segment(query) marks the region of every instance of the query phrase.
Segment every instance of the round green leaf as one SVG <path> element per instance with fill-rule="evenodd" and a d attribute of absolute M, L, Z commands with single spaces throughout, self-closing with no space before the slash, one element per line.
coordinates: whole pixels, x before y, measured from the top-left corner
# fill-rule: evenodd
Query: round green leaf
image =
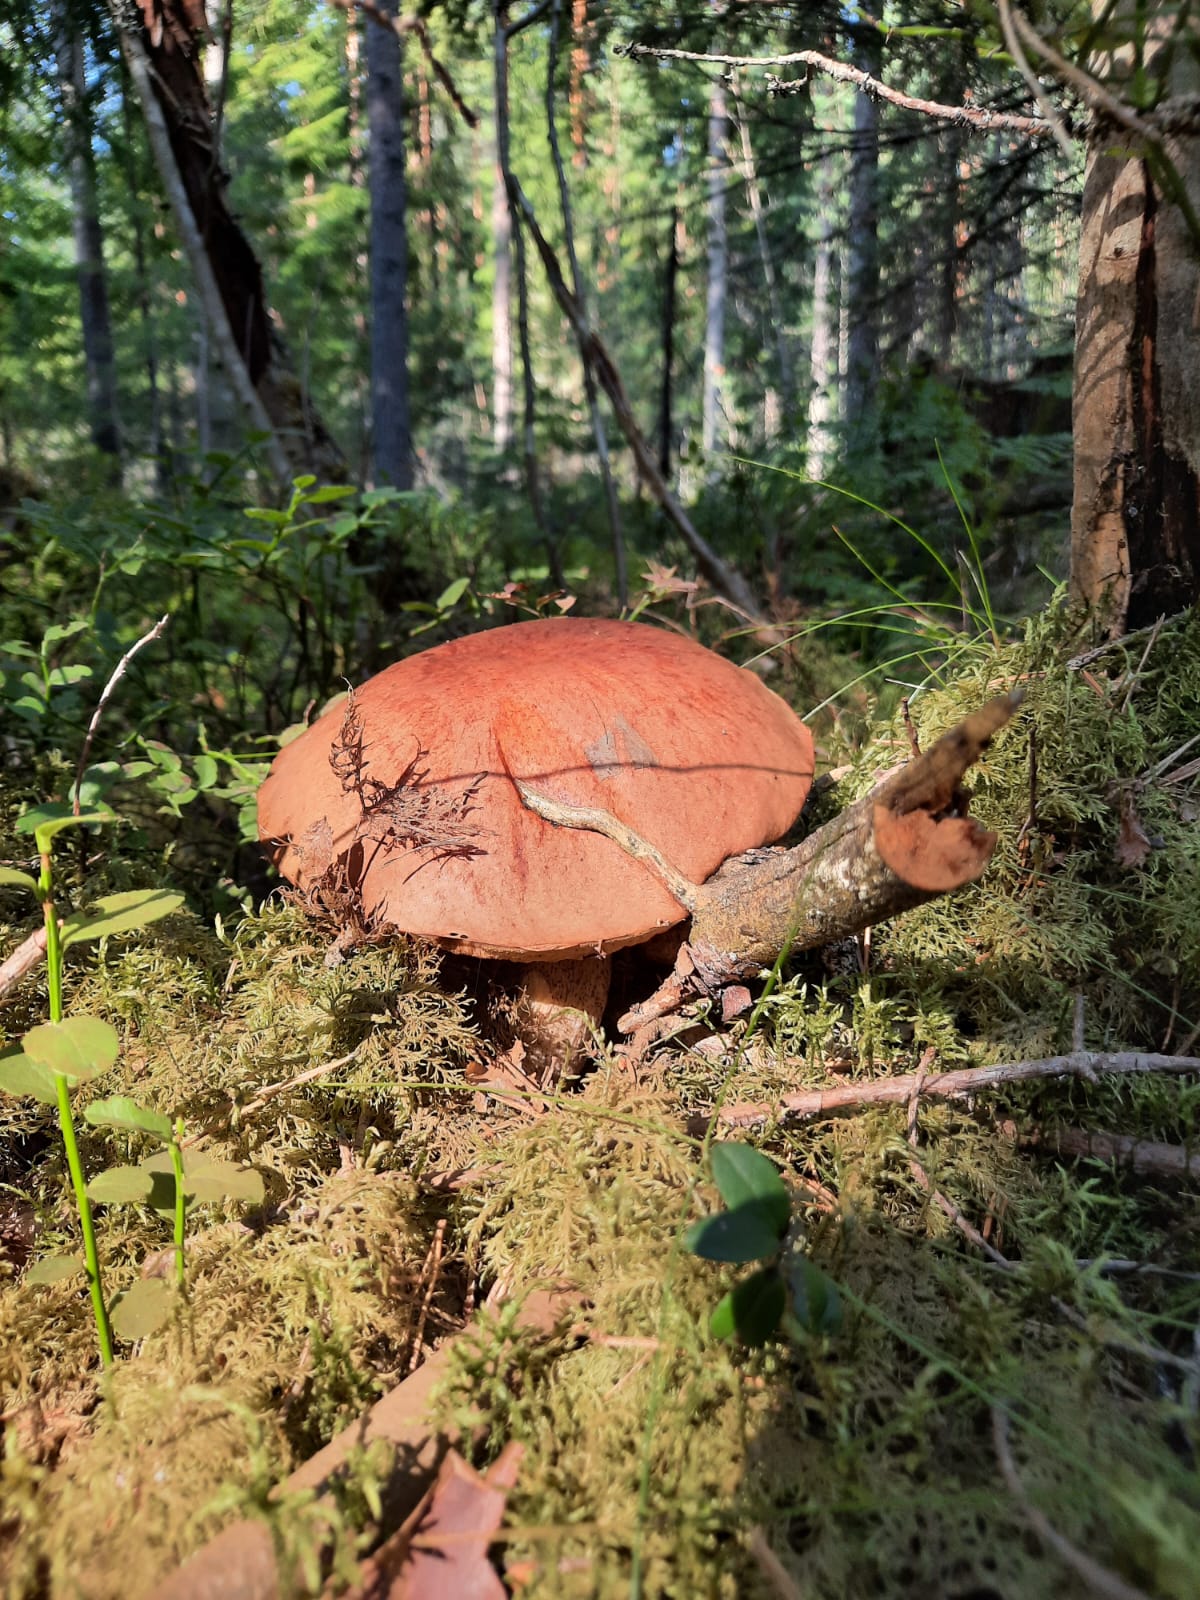
<path fill-rule="evenodd" d="M 162 1278 L 139 1279 L 126 1291 L 114 1297 L 110 1307 L 110 1317 L 114 1331 L 123 1339 L 136 1341 L 158 1331 L 170 1318 L 175 1296 L 171 1284 Z"/>
<path fill-rule="evenodd" d="M 232 1200 L 258 1205 L 264 1198 L 264 1185 L 260 1174 L 252 1169 L 240 1168 L 232 1163 L 206 1157 L 188 1159 L 185 1155 L 184 1189 L 196 1204 L 224 1200 Z"/>
<path fill-rule="evenodd" d="M 713 1179 L 727 1206 L 733 1209 L 749 1202 L 758 1202 L 766 1215 L 772 1219 L 778 1234 L 782 1234 L 786 1229 L 790 1215 L 790 1198 L 776 1165 L 754 1147 L 738 1142 L 720 1142 L 712 1146 L 710 1156 Z"/>
<path fill-rule="evenodd" d="M 690 1227 L 684 1235 L 685 1248 L 704 1259 L 732 1263 L 745 1263 L 771 1256 L 780 1250 L 782 1239 L 775 1208 L 756 1199 L 730 1210 L 702 1219 Z"/>
<path fill-rule="evenodd" d="M 792 1303 L 791 1307 L 792 1317 L 802 1330 L 810 1334 L 835 1334 L 841 1330 L 843 1317 L 841 1300 L 835 1282 L 803 1254 L 796 1256 L 788 1265 L 788 1277 Z"/>
<path fill-rule="evenodd" d="M 64 919 L 62 940 L 64 948 L 74 944 L 136 929 L 177 911 L 185 901 L 181 893 L 157 889 L 145 889 L 119 893 L 103 897 L 96 901 L 91 912 L 76 912 Z"/>
<path fill-rule="evenodd" d="M 84 1271 L 83 1262 L 76 1256 L 55 1255 L 44 1258 L 32 1266 L 26 1274 L 24 1282 L 32 1284 L 48 1285 L 63 1281 Z"/>
<path fill-rule="evenodd" d="M 761 1345 L 777 1332 L 786 1304 L 785 1282 L 774 1267 L 759 1270 L 734 1287 L 715 1307 L 710 1318 L 710 1330 L 714 1337 L 724 1340 L 736 1336 L 748 1345 Z"/>
<path fill-rule="evenodd" d="M 78 1081 L 92 1078 L 112 1066 L 119 1052 L 119 1041 L 115 1029 L 102 1019 L 85 1015 L 40 1025 L 30 1030 L 22 1041 L 25 1054 L 46 1068 Z"/>
<path fill-rule="evenodd" d="M 0 866 L 0 885 L 21 886 L 37 896 L 39 892 L 37 881 L 30 875 L 15 869 Z"/>
<path fill-rule="evenodd" d="M 47 1105 L 57 1105 L 57 1089 L 52 1075 L 46 1068 L 23 1053 L 17 1053 L 0 1059 L 0 1091 L 16 1097 L 32 1097 Z"/>
<path fill-rule="evenodd" d="M 154 1184 L 153 1175 L 142 1167 L 120 1166 L 101 1172 L 88 1183 L 87 1192 L 90 1198 L 99 1203 L 143 1203 L 149 1200 Z"/>
<path fill-rule="evenodd" d="M 117 1096 L 94 1102 L 84 1109 L 84 1118 L 93 1126 L 114 1128 L 125 1131 L 137 1131 L 149 1134 L 165 1142 L 171 1140 L 173 1131 L 171 1121 L 160 1113 L 140 1106 L 129 1097 Z"/>

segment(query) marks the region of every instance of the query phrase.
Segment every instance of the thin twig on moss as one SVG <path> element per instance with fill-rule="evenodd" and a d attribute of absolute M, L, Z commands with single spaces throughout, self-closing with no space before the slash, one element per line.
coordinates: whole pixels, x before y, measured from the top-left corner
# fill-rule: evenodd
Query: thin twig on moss
<path fill-rule="evenodd" d="M 963 1098 L 1003 1084 L 1077 1076 L 1089 1081 L 1099 1076 L 1158 1073 L 1200 1073 L 1200 1058 L 1153 1053 L 1077 1051 L 1063 1056 L 949 1071 L 924 1077 L 914 1074 L 784 1095 L 775 1103 L 739 1104 L 725 1108 L 718 1114 L 721 1125 L 731 1127 L 754 1127 L 774 1119 L 807 1120 L 876 1104 L 908 1103 L 919 1083 L 921 1095 L 936 1098 Z"/>
<path fill-rule="evenodd" d="M 993 1443 L 998 1465 L 1007 1487 L 1039 1539 L 1059 1557 L 1085 1584 L 1089 1592 L 1100 1600 L 1150 1600 L 1144 1591 L 1129 1584 L 1074 1545 L 1055 1529 L 1043 1512 L 1032 1503 L 1023 1486 L 1012 1453 L 1008 1435 L 1009 1423 L 1008 1413 L 1003 1406 L 996 1404 L 992 1405 Z"/>

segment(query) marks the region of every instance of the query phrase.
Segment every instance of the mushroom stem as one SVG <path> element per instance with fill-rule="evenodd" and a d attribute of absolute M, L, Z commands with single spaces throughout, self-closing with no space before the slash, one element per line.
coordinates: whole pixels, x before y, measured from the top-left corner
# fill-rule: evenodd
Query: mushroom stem
<path fill-rule="evenodd" d="M 690 913 L 695 909 L 699 887 L 679 873 L 652 844 L 607 811 L 557 801 L 535 790 L 521 780 L 513 778 L 524 805 L 545 820 L 559 826 L 596 832 L 610 839 L 633 858 L 646 863 L 655 871 L 674 898 Z"/>
<path fill-rule="evenodd" d="M 523 968 L 516 1015 L 518 1034 L 528 1053 L 527 1070 L 544 1086 L 557 1079 L 588 1052 L 601 1021 L 610 986 L 611 966 L 607 957 L 595 957 L 528 964 Z"/>

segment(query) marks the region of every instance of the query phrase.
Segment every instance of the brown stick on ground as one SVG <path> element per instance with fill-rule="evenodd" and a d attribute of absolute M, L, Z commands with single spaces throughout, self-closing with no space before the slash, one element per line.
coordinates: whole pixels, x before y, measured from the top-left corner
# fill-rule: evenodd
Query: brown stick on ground
<path fill-rule="evenodd" d="M 996 698 L 961 722 L 926 751 L 792 850 L 755 850 L 727 861 L 693 894 L 691 930 L 673 974 L 647 1002 L 619 1019 L 619 1029 L 627 1034 L 678 1008 L 690 998 L 754 976 L 786 950 L 797 951 L 840 940 L 980 877 L 990 858 L 997 838 L 970 817 L 961 779 L 1020 703 L 1019 692 Z"/>
<path fill-rule="evenodd" d="M 966 1098 L 999 1085 L 1074 1076 L 1090 1081 L 1104 1075 L 1161 1073 L 1200 1074 L 1200 1058 L 1137 1052 L 1075 1052 L 1062 1056 L 927 1074 L 909 1074 L 784 1095 L 776 1104 L 737 1104 L 723 1109 L 718 1117 L 722 1127 L 748 1127 L 768 1122 L 774 1117 L 804 1120 L 833 1115 L 871 1105 L 908 1102 L 918 1087 L 923 1098 Z"/>
<path fill-rule="evenodd" d="M 30 934 L 0 965 L 0 1001 L 29 972 L 46 956 L 47 936 L 44 925 Z"/>

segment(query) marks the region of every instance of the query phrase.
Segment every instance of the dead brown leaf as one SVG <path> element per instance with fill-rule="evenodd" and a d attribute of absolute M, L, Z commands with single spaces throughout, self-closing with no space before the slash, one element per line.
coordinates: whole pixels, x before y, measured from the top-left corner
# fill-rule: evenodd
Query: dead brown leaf
<path fill-rule="evenodd" d="M 1129 788 L 1122 788 L 1119 793 L 1119 829 L 1117 842 L 1114 848 L 1114 859 L 1119 866 L 1132 869 L 1142 866 L 1153 848 L 1145 831 L 1135 805 L 1133 794 Z"/>
<path fill-rule="evenodd" d="M 505 1587 L 488 1557 L 487 1550 L 503 1520 L 508 1492 L 515 1482 L 525 1447 L 512 1441 L 482 1477 L 452 1448 L 444 1459 L 437 1479 L 409 1521 L 362 1564 L 362 1581 L 345 1600 L 507 1600 Z"/>

